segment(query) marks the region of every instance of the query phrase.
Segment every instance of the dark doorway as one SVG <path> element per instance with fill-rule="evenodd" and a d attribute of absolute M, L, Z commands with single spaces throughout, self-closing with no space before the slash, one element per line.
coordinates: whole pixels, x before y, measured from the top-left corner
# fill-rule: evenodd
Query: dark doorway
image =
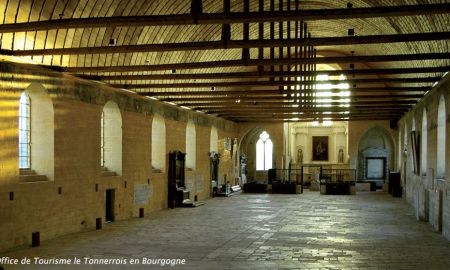
<path fill-rule="evenodd" d="M 210 167 L 211 177 L 211 196 L 214 197 L 218 191 L 219 186 L 218 179 L 218 169 L 219 161 L 219 154 L 215 152 L 211 152 L 210 154 L 210 158 L 211 162 L 210 161 L 211 169 Z"/>
<path fill-rule="evenodd" d="M 115 190 L 113 189 L 107 189 L 106 191 L 105 210 L 105 221 L 108 222 L 113 222 L 114 220 L 114 208 Z"/>

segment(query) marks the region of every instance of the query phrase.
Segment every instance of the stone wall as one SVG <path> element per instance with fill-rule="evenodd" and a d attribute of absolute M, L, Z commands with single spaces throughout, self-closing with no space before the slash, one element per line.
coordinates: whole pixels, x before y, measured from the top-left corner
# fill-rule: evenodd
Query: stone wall
<path fill-rule="evenodd" d="M 449 121 L 450 103 L 450 76 L 447 75 L 409 112 L 398 123 L 401 134 L 400 140 L 402 145 L 401 153 L 402 152 L 400 163 L 403 180 L 404 197 L 414 208 L 416 213 L 417 219 L 430 222 L 437 231 L 441 231 L 444 236 L 450 240 L 450 159 Z M 414 126 L 420 137 L 421 137 L 422 118 L 425 108 L 427 112 L 427 149 L 425 152 L 427 163 L 427 170 L 416 174 L 413 169 L 411 139 L 410 134 Z M 438 149 L 437 142 L 437 127 L 439 100 L 443 96 L 445 100 L 445 120 L 446 132 L 445 137 L 446 145 L 444 149 Z M 438 151 L 444 151 L 446 156 L 445 165 L 445 175 L 439 177 L 436 173 L 438 160 Z"/>
<path fill-rule="evenodd" d="M 167 152 L 177 150 L 186 151 L 186 126 L 189 119 L 194 122 L 196 129 L 196 168 L 192 171 L 186 171 L 186 180 L 192 180 L 193 190 L 191 197 L 197 195 L 200 201 L 210 197 L 210 170 L 209 165 L 210 135 L 211 125 L 217 127 L 220 141 L 225 137 L 238 138 L 238 129 L 234 123 L 189 110 L 180 108 L 124 91 L 113 89 L 104 84 L 87 81 L 32 65 L 13 63 L 1 58 L 0 65 L 0 108 L 1 112 L 0 131 L 1 156 L 0 163 L 0 250 L 31 243 L 31 233 L 40 232 L 42 241 L 69 233 L 95 229 L 97 218 L 102 218 L 105 223 L 105 190 L 115 189 L 114 212 L 115 220 L 134 218 L 139 215 L 139 208 L 144 208 L 146 213 L 159 210 L 167 207 L 167 171 L 168 165 Z M 34 182 L 26 181 L 19 177 L 18 158 L 18 103 L 20 94 L 32 84 L 40 84 L 46 89 L 52 100 L 54 112 L 54 177 L 45 181 Z M 118 175 L 103 176 L 100 160 L 100 150 L 101 136 L 100 122 L 103 106 L 109 99 L 118 104 L 122 117 L 122 172 Z M 160 172 L 151 170 L 151 123 L 155 112 L 165 117 L 166 133 L 166 170 Z M 139 205 L 134 205 L 134 187 L 147 185 L 150 189 L 150 197 L 146 203 Z M 228 174 L 231 179 L 235 178 L 231 160 L 221 163 L 219 174 Z"/>

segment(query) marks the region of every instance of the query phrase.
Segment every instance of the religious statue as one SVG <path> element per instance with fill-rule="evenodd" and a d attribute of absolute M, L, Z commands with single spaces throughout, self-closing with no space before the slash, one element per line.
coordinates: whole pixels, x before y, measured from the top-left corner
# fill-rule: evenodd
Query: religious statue
<path fill-rule="evenodd" d="M 344 163 L 344 153 L 342 147 L 340 150 L 339 148 L 338 157 L 338 163 Z"/>
<path fill-rule="evenodd" d="M 297 163 L 299 164 L 303 164 L 303 153 L 301 148 L 299 147 L 297 151 Z"/>

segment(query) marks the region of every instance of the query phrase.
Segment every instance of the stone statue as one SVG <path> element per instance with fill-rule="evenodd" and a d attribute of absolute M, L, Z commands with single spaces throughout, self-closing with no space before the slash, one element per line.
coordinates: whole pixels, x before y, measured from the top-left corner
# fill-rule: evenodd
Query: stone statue
<path fill-rule="evenodd" d="M 338 156 L 338 163 L 344 163 L 344 154 L 343 149 L 339 149 Z"/>
<path fill-rule="evenodd" d="M 301 148 L 298 148 L 297 153 L 297 164 L 303 164 L 303 153 Z"/>

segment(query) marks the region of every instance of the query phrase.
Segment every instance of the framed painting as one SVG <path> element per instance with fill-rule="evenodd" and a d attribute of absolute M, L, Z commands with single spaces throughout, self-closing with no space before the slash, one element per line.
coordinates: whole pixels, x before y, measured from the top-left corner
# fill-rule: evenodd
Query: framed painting
<path fill-rule="evenodd" d="M 328 161 L 328 136 L 313 136 L 312 139 L 312 160 L 315 161 Z"/>

